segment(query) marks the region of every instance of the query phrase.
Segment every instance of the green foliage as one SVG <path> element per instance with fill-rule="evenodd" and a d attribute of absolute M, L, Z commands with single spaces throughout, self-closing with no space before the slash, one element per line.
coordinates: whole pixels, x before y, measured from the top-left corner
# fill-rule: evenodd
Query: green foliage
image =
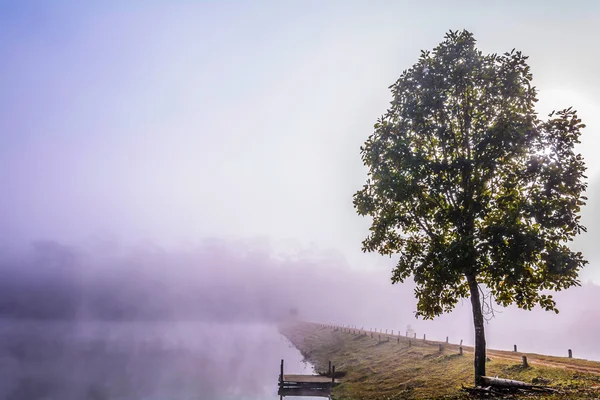
<path fill-rule="evenodd" d="M 526 55 L 514 50 L 502 55 L 484 54 L 475 47 L 475 40 L 471 32 L 450 32 L 433 51 L 423 51 L 417 63 L 403 73 L 391 87 L 393 98 L 389 110 L 375 124 L 374 131 L 361 149 L 362 160 L 370 171 L 365 187 L 354 195 L 354 205 L 360 215 L 373 217 L 369 235 L 363 242 L 363 251 L 400 256 L 392 277 L 394 284 L 414 276 L 418 301 L 417 315 L 428 318 L 450 311 L 460 298 L 469 296 L 468 275 L 488 288 L 498 303 L 528 309 L 538 304 L 544 309 L 557 311 L 552 296 L 541 294 L 543 290 L 561 290 L 578 284 L 578 272 L 586 263 L 581 253 L 571 251 L 567 244 L 583 230 L 579 214 L 585 200 L 585 167 L 582 157 L 574 151 L 583 125 L 572 108 L 552 113 L 546 121 L 540 120 L 535 112 L 536 93 Z"/>

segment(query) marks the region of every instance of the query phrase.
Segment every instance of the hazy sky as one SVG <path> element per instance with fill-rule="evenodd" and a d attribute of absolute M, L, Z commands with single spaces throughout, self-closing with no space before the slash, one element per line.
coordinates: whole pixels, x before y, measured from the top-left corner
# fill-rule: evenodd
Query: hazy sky
<path fill-rule="evenodd" d="M 505 1 L 501 2 L 393 1 L 96 1 L 0 1 L 0 239 L 11 245 L 42 237 L 74 242 L 96 233 L 111 234 L 124 241 L 150 240 L 168 246 L 197 241 L 204 237 L 266 238 L 279 246 L 292 243 L 335 249 L 344 255 L 353 267 L 365 268 L 380 261 L 378 257 L 360 255 L 360 242 L 368 234 L 369 221 L 354 214 L 351 195 L 363 185 L 366 174 L 358 150 L 391 100 L 388 86 L 416 61 L 421 49 L 432 49 L 449 29 L 471 29 L 484 52 L 505 52 L 515 47 L 529 55 L 542 112 L 574 105 L 587 125 L 581 149 L 589 166 L 589 204 L 583 215 L 590 232 L 577 243 L 592 262 L 582 277 L 600 282 L 600 251 L 595 243 L 600 235 L 600 159 L 599 74 L 600 1 Z"/>

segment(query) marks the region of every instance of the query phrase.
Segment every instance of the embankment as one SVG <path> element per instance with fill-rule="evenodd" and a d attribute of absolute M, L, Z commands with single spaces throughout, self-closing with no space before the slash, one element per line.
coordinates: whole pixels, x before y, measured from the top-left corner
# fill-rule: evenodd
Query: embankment
<path fill-rule="evenodd" d="M 334 391 L 334 398 L 342 399 L 461 399 L 466 397 L 460 386 L 473 385 L 473 348 L 463 348 L 463 356 L 459 355 L 459 346 L 455 345 L 355 330 L 348 331 L 307 322 L 290 322 L 281 326 L 280 330 L 319 372 L 326 372 L 330 359 L 337 369 L 345 373 L 342 383 Z M 600 397 L 600 363 L 583 360 L 554 357 L 532 354 L 503 352 L 490 350 L 488 354 L 487 375 L 545 384 L 559 389 L 562 393 L 543 398 L 589 399 Z M 523 355 L 528 357 L 530 367 L 524 368 L 520 362 Z"/>

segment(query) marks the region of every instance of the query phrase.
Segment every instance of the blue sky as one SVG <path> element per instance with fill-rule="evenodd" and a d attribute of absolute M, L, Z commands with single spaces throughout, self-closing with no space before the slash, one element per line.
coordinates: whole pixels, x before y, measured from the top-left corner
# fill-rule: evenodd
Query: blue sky
<path fill-rule="evenodd" d="M 352 194 L 363 185 L 366 172 L 360 161 L 359 148 L 390 101 L 389 85 L 417 59 L 420 50 L 433 48 L 449 29 L 471 29 L 484 52 L 504 52 L 516 47 L 528 55 L 540 97 L 539 112 L 575 105 L 587 125 L 581 149 L 589 165 L 590 201 L 583 215 L 590 232 L 576 243 L 593 263 L 582 277 L 600 281 L 600 253 L 595 249 L 600 215 L 595 210 L 600 199 L 599 129 L 600 79 L 598 75 L 600 2 L 508 1 L 493 3 L 474 1 L 451 2 L 353 1 L 220 2 L 164 1 L 41 2 L 0 0 L 0 218 L 0 238 L 10 244 L 42 237 L 74 242 L 98 232 L 110 233 L 125 241 L 151 240 L 168 246 L 197 241 L 204 237 L 264 237 L 279 246 L 297 245 L 330 248 L 342 253 L 352 266 L 360 268 L 380 263 L 379 258 L 360 254 L 360 241 L 367 235 L 368 221 L 357 216 L 352 207 Z"/>

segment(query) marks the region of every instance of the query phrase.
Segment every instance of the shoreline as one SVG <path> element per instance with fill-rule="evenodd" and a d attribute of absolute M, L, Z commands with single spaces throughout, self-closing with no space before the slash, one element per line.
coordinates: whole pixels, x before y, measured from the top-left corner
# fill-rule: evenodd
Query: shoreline
<path fill-rule="evenodd" d="M 463 346 L 463 356 L 459 355 L 459 346 L 455 345 L 376 333 L 372 339 L 370 332 L 354 330 L 344 332 L 338 328 L 300 321 L 290 321 L 280 325 L 280 331 L 315 368 L 316 373 L 326 373 L 329 361 L 336 365 L 336 370 L 345 374 L 341 384 L 333 390 L 333 399 L 471 399 L 460 387 L 473 385 L 473 355 L 471 347 Z M 586 399 L 600 397 L 600 362 L 523 353 L 513 353 L 489 349 L 488 354 L 487 375 L 530 382 L 546 382 L 548 386 L 558 388 L 562 393 L 535 397 L 547 399 Z M 521 365 L 521 355 L 527 355 L 530 366 L 526 368 Z"/>

